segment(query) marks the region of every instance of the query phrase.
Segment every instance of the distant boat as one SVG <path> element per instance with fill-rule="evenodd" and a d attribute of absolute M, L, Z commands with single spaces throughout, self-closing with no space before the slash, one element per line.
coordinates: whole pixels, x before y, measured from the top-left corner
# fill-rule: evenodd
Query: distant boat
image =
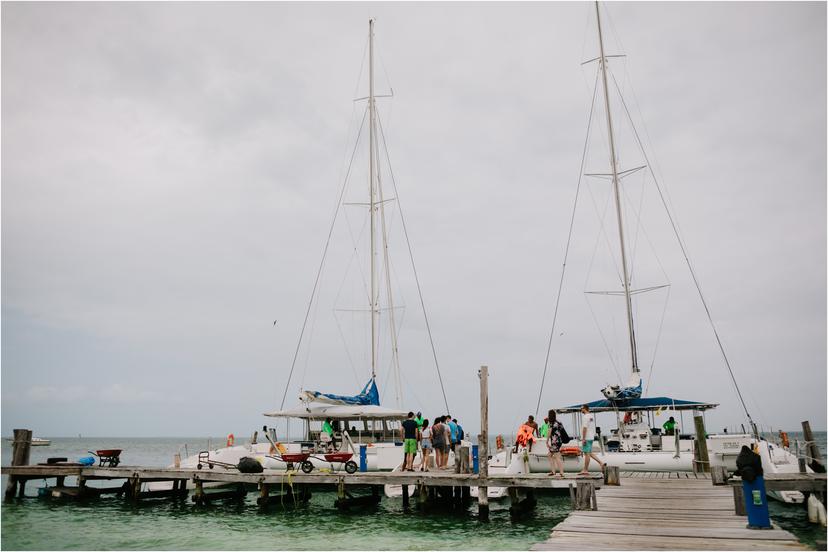
<path fill-rule="evenodd" d="M 31 446 L 49 446 L 52 442 L 48 439 L 33 437 L 31 441 Z M 5 439 L 10 442 L 12 442 L 15 440 L 12 438 Z"/>

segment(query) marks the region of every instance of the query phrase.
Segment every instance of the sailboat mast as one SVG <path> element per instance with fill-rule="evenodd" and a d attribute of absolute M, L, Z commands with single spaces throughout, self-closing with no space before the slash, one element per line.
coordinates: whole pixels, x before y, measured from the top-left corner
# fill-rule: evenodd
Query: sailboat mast
<path fill-rule="evenodd" d="M 599 2 L 595 1 L 600 53 L 600 64 L 601 70 L 610 149 L 612 180 L 620 242 L 621 260 L 624 292 L 626 307 L 629 337 L 631 352 L 631 364 L 632 374 L 636 376 L 639 372 L 630 290 L 630 281 L 628 272 L 622 215 L 622 210 L 618 172 L 614 134 L 611 114 L 606 66 L 607 62 L 605 55 L 600 15 Z"/>
<path fill-rule="evenodd" d="M 369 23 L 369 96 L 368 100 L 369 118 L 369 177 L 370 197 L 369 202 L 370 224 L 370 261 L 371 343 L 371 369 L 372 379 L 376 378 L 377 348 L 377 331 L 378 303 L 376 263 L 375 196 L 375 125 L 374 70 L 373 58 L 374 54 L 373 45 L 374 34 L 373 30 L 374 20 L 370 18 Z"/>

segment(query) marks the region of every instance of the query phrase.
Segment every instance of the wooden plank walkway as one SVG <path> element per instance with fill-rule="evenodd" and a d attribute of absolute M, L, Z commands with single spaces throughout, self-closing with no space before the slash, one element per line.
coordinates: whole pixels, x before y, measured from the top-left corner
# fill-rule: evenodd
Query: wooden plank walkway
<path fill-rule="evenodd" d="M 732 491 L 729 486 L 715 486 L 702 474 L 638 473 L 621 479 L 621 485 L 616 487 L 605 486 L 597 492 L 597 511 L 574 511 L 562 522 L 554 527 L 549 539 L 534 546 L 531 550 L 808 550 L 792 534 L 777 527 L 767 530 L 746 529 L 747 517 L 735 515 Z"/>

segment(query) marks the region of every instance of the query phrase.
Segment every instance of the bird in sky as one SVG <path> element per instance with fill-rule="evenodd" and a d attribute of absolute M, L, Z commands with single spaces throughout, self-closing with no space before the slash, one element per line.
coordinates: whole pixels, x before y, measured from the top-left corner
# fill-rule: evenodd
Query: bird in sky
<path fill-rule="evenodd" d="M 278 321 L 279 320 L 274 320 L 273 323 L 274 327 Z"/>

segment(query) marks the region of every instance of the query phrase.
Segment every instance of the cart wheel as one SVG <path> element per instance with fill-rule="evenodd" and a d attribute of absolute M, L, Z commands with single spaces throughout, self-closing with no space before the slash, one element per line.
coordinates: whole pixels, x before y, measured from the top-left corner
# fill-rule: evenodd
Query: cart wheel
<path fill-rule="evenodd" d="M 354 461 L 350 460 L 345 463 L 345 470 L 348 474 L 352 474 L 356 472 L 358 468 L 357 464 Z"/>
<path fill-rule="evenodd" d="M 307 460 L 303 461 L 301 465 L 301 469 L 304 473 L 308 474 L 312 472 L 314 468 L 313 463 Z"/>
<path fill-rule="evenodd" d="M 214 464 L 210 463 L 209 465 L 208 463 L 209 469 L 213 470 L 212 469 L 214 468 Z"/>
<path fill-rule="evenodd" d="M 197 463 L 197 469 L 200 470 L 201 470 L 203 466 L 200 462 L 198 465 Z"/>

